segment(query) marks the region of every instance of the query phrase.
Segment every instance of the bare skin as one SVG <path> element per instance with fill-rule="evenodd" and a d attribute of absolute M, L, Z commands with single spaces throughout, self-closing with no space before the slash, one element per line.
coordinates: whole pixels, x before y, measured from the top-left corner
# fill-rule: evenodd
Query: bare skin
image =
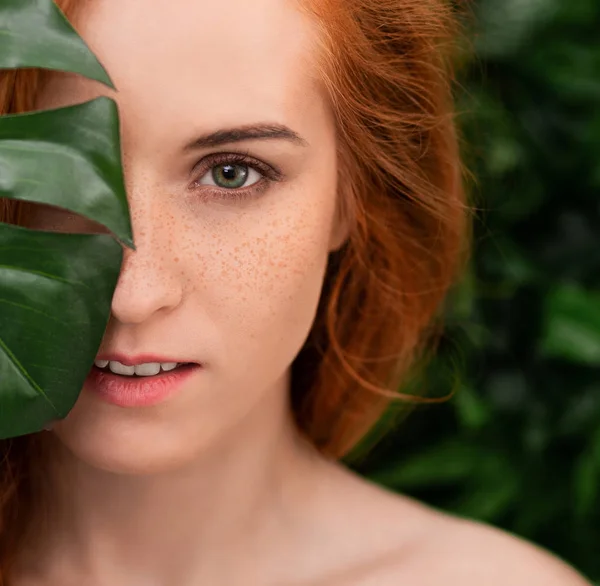
<path fill-rule="evenodd" d="M 206 0 L 90 0 L 75 26 L 102 62 L 118 88 L 117 94 L 94 82 L 62 74 L 52 75 L 39 100 L 40 109 L 66 106 L 104 95 L 115 98 L 120 112 L 124 168 L 137 251 L 126 251 L 102 352 L 153 353 L 205 363 L 205 370 L 165 403 L 147 408 L 121 408 L 107 403 L 85 388 L 71 414 L 46 435 L 54 454 L 47 482 L 51 506 L 48 533 L 41 532 L 22 555 L 13 585 L 160 586 L 250 586 L 363 586 L 457 584 L 503 584 L 584 586 L 585 582 L 553 557 L 500 532 L 454 518 L 377 487 L 318 455 L 295 431 L 288 402 L 289 367 L 306 339 L 315 315 L 329 253 L 343 244 L 348 232 L 335 215 L 338 193 L 335 131 L 332 117 L 310 67 L 315 31 L 286 0 L 232 0 L 226 4 Z M 281 177 L 258 194 L 259 174 L 252 170 L 240 189 L 250 194 L 243 200 L 226 199 L 231 189 L 214 183 L 209 157 L 217 153 L 241 153 L 280 170 Z M 192 150 L 183 148 L 203 133 L 260 122 L 287 125 L 303 140 L 257 140 Z M 99 229 L 79 217 L 39 205 L 31 226 L 50 230 L 92 232 Z"/>

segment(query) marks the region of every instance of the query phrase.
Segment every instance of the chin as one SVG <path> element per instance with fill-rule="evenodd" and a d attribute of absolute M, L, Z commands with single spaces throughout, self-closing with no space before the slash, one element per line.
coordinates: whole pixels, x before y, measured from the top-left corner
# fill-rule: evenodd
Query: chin
<path fill-rule="evenodd" d="M 198 432 L 203 431 L 196 426 L 194 437 L 189 437 L 184 428 L 169 418 L 162 417 L 160 412 L 147 412 L 142 414 L 137 410 L 122 409 L 102 403 L 83 393 L 67 417 L 54 425 L 52 432 L 70 457 L 74 457 L 84 464 L 107 472 L 132 475 L 142 475 L 166 473 L 190 463 L 214 441 L 209 435 L 217 430 L 205 429 L 202 437 L 198 437 Z"/>

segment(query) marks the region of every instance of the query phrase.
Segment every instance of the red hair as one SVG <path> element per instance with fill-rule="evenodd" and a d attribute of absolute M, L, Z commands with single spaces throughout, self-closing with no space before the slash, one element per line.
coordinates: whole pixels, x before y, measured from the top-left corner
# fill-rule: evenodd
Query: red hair
<path fill-rule="evenodd" d="M 314 68 L 331 104 L 341 145 L 339 153 L 340 213 L 352 225 L 346 245 L 331 255 L 315 323 L 306 343 L 292 365 L 292 405 L 298 428 L 324 455 L 339 458 L 347 454 L 376 423 L 392 399 L 433 402 L 397 392 L 411 372 L 434 346 L 440 332 L 439 315 L 443 300 L 467 259 L 471 232 L 453 111 L 451 50 L 459 36 L 458 18 L 447 0 L 296 0 L 301 10 L 315 23 L 318 31 L 318 62 Z M 34 496 L 31 473 L 35 470 L 36 434 L 0 442 L 0 586 L 5 585 L 11 561 L 16 557 L 32 515 Z M 0 72 L 0 114 L 32 111 L 42 72 L 34 69 Z M 23 208 L 18 202 L 0 199 L 0 221 L 18 224 L 23 222 Z M 72 22 L 82 0 L 56 0 Z"/>

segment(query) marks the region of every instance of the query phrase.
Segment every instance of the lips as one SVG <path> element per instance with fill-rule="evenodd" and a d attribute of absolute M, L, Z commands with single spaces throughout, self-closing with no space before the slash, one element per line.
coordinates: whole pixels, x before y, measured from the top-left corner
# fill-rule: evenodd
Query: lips
<path fill-rule="evenodd" d="M 187 364 L 170 371 L 160 373 L 153 376 L 137 376 L 119 375 L 94 366 L 87 377 L 85 387 L 104 401 L 120 407 L 134 408 L 139 407 L 149 407 L 165 401 L 180 392 L 191 377 L 201 376 L 203 369 L 199 364 Z"/>

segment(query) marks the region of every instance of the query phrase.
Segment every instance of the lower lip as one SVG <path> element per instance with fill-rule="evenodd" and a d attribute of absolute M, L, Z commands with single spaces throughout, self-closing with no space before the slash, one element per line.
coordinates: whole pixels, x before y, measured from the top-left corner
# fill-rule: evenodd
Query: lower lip
<path fill-rule="evenodd" d="M 108 403 L 123 407 L 138 407 L 155 405 L 164 401 L 178 392 L 186 381 L 201 370 L 201 365 L 192 364 L 177 368 L 173 370 L 149 377 L 132 377 L 122 376 L 93 366 L 85 382 L 86 388 L 95 393 Z"/>

